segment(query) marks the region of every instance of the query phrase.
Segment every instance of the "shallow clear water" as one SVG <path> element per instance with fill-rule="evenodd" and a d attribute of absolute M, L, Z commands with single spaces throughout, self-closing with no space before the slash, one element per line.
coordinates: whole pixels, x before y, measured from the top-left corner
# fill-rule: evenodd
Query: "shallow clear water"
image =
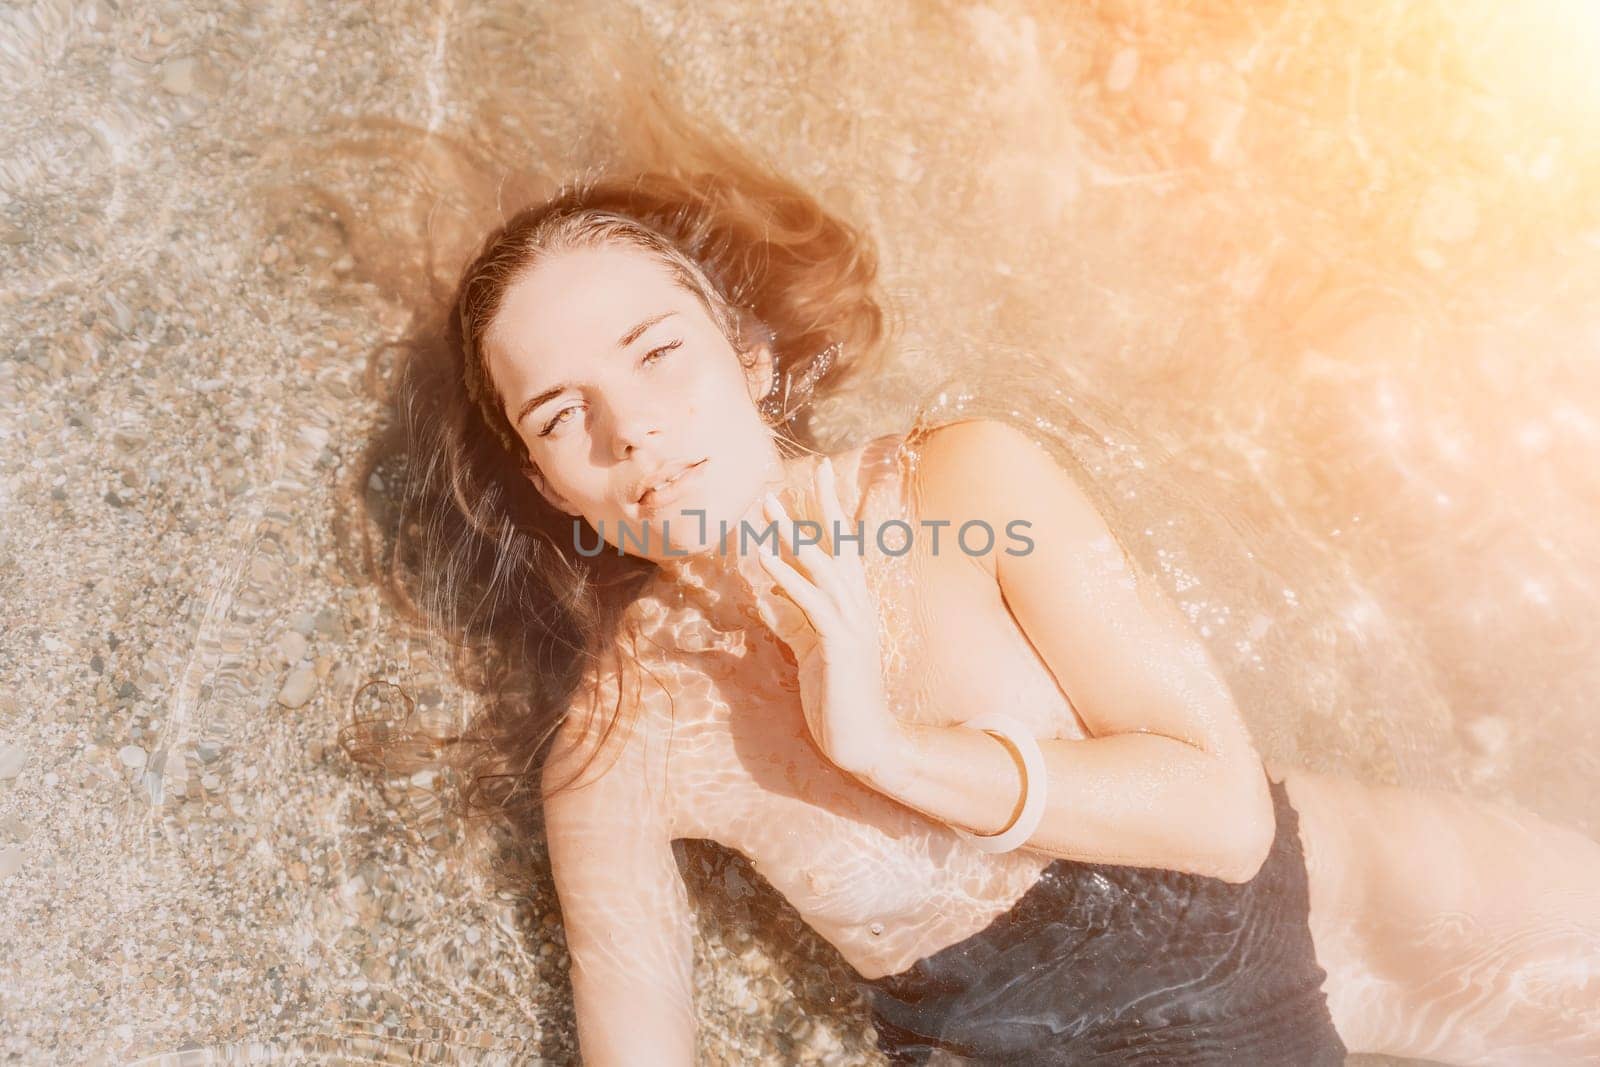
<path fill-rule="evenodd" d="M 904 338 L 876 393 L 826 401 L 817 421 L 838 442 L 902 428 L 914 401 L 950 374 L 988 390 L 1018 366 L 1049 365 L 1072 402 L 1050 414 L 1133 554 L 1163 580 L 1226 670 L 1265 754 L 1287 763 L 1507 799 L 1597 837 L 1600 527 L 1600 173 L 1600 16 L 1578 3 L 1205 4 L 739 5 L 114 4 L 97 0 L 0 10 L 0 353 L 0 1055 L 19 1062 L 204 1062 L 297 1057 L 390 1062 L 570 1061 L 575 1051 L 558 919 L 542 859 L 446 819 L 427 776 L 381 784 L 351 766 L 334 742 L 360 682 L 378 676 L 406 685 L 425 714 L 451 715 L 459 699 L 436 643 L 404 634 L 334 551 L 337 494 L 376 416 L 358 365 L 425 292 L 424 245 L 438 280 L 518 187 L 497 177 L 508 166 L 561 174 L 607 144 L 584 133 L 608 83 L 582 42 L 646 41 L 692 111 L 714 114 L 876 236 Z M 682 850 L 703 922 L 697 964 L 706 1062 L 874 1062 L 860 1005 L 838 996 L 845 970 L 739 859 L 693 843 Z M 532 872 L 537 892 L 502 889 L 502 870 Z"/>

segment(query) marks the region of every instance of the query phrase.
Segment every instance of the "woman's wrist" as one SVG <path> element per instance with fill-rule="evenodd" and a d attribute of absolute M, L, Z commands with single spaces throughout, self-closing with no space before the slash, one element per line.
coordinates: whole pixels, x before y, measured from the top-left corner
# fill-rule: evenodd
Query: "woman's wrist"
<path fill-rule="evenodd" d="M 969 729 L 981 731 L 1000 741 L 1012 756 L 1020 762 L 1022 774 L 1021 795 L 1013 817 L 1000 829 L 991 833 L 978 833 L 952 824 L 952 829 L 982 851 L 992 853 L 1009 852 L 1019 847 L 1031 837 L 1041 821 L 1045 810 L 1048 782 L 1043 755 L 1037 740 L 1026 723 L 1002 712 L 984 712 L 962 724 Z"/>
<path fill-rule="evenodd" d="M 875 759 L 862 762 L 853 774 L 865 784 L 945 824 L 984 852 L 1007 852 L 1019 847 L 1034 835 L 1045 813 L 1047 780 L 1042 751 L 1024 723 L 1004 714 L 986 713 L 960 725 L 945 727 L 912 722 L 897 722 L 898 739 L 885 743 Z M 1008 794 L 1002 828 L 990 834 L 965 827 L 997 825 L 993 821 L 975 822 L 967 809 L 976 790 L 989 788 L 977 784 L 997 779 L 985 763 L 999 755 L 1009 767 L 1004 779 L 1020 791 Z"/>
<path fill-rule="evenodd" d="M 894 719 L 884 736 L 882 743 L 873 753 L 848 769 L 850 773 L 879 792 L 894 795 L 909 784 L 919 763 L 916 731 L 918 724 Z"/>

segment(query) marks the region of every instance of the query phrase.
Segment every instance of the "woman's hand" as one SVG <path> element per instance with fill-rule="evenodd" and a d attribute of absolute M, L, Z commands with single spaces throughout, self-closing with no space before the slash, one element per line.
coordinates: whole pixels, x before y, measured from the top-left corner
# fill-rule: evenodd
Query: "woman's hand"
<path fill-rule="evenodd" d="M 867 585 L 860 552 L 839 552 L 834 546 L 833 531 L 854 529 L 839 505 L 831 462 L 825 458 L 818 468 L 816 485 L 824 527 L 823 544 L 800 544 L 797 560 L 804 572 L 775 553 L 756 548 L 763 569 L 800 611 L 760 607 L 764 621 L 794 652 L 805 718 L 814 741 L 829 760 L 848 773 L 862 775 L 881 762 L 893 761 L 901 754 L 906 738 L 885 697 L 879 649 L 879 615 Z M 775 496 L 769 493 L 763 510 L 777 527 L 780 544 L 795 545 L 795 525 Z"/>

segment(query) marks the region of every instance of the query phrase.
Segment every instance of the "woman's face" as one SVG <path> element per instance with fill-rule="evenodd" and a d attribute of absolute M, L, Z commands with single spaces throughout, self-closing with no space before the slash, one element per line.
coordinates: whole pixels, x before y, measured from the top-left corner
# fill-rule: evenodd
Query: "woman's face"
<path fill-rule="evenodd" d="M 732 532 L 757 510 L 764 486 L 781 475 L 781 461 L 770 428 L 761 420 L 756 403 L 768 384 L 771 363 L 764 347 L 750 372 L 694 295 L 677 286 L 666 266 L 649 254 L 629 247 L 607 246 L 554 254 L 512 285 L 485 336 L 488 369 L 534 464 L 528 477 L 554 507 L 585 520 L 614 547 L 655 560 L 712 550 L 720 543 L 720 521 Z M 692 464 L 672 485 L 649 488 Z M 593 554 L 594 534 L 587 534 L 582 547 Z"/>

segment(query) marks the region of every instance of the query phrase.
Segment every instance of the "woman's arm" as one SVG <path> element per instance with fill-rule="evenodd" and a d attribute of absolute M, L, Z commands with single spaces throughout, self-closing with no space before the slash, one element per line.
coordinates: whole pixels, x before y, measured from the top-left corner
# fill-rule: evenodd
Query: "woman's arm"
<path fill-rule="evenodd" d="M 568 718 L 544 769 L 546 834 L 554 879 L 562 911 L 582 1061 L 588 1067 L 647 1063 L 692 1067 L 697 1026 L 692 983 L 694 920 L 671 844 L 670 808 L 659 762 L 660 739 L 654 739 L 642 718 L 617 756 L 615 735 L 574 786 L 548 797 L 548 791 L 574 774 L 597 741 L 594 730 L 580 736 L 576 718 Z"/>
<path fill-rule="evenodd" d="M 1033 547 L 1028 554 L 973 557 L 993 573 L 1009 608 L 1085 721 L 1092 738 L 1040 740 L 1048 777 L 1047 810 L 1025 847 L 1069 859 L 1183 870 L 1239 882 L 1251 879 L 1271 847 L 1275 820 L 1263 768 L 1235 702 L 1199 640 L 1168 600 L 1136 583 L 1103 519 L 1059 464 L 1020 430 L 1000 421 L 972 420 L 940 427 L 927 438 L 919 465 L 919 506 L 922 519 L 985 519 L 999 534 L 1012 519 L 1027 519 Z M 933 818 L 984 833 L 998 832 L 1020 811 L 1021 767 L 1006 745 L 975 729 L 904 723 L 899 755 L 861 776 L 876 788 Z"/>

